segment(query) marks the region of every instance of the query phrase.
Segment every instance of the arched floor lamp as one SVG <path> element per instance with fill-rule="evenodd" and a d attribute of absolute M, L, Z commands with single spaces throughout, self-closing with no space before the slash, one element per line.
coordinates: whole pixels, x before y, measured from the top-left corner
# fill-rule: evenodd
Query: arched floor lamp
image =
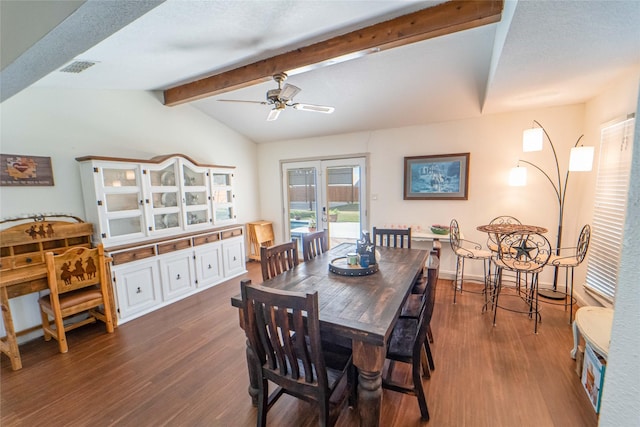
<path fill-rule="evenodd" d="M 570 172 L 585 171 L 592 171 L 594 147 L 577 146 L 584 135 L 579 137 L 571 150 L 569 165 L 563 182 L 562 180 L 556 150 L 547 132 L 540 123 L 534 120 L 533 124 L 539 126 L 523 131 L 523 152 L 542 151 L 545 135 L 551 147 L 555 161 L 556 173 L 555 180 L 541 168 L 531 162 L 519 159 L 517 166 L 511 169 L 509 177 L 509 186 L 525 186 L 527 182 L 527 168 L 518 164 L 523 163 L 527 164 L 535 168 L 545 176 L 555 191 L 559 206 L 558 227 L 556 246 L 558 254 L 561 247 L 564 209 L 567 188 Z M 554 272 L 553 287 L 549 289 L 540 289 L 538 293 L 543 297 L 551 299 L 562 299 L 566 298 L 566 292 L 557 292 L 558 267 L 556 266 Z"/>

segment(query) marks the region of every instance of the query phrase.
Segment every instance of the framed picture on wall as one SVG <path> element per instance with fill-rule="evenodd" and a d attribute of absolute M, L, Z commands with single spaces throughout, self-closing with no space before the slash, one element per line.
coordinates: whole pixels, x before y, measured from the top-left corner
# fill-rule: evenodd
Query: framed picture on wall
<path fill-rule="evenodd" d="M 469 165 L 470 153 L 459 153 L 455 154 L 435 155 L 404 157 L 404 200 L 467 200 L 468 196 Z"/>
<path fill-rule="evenodd" d="M 33 156 L 27 155 L 0 154 L 0 186 L 54 186 L 53 174 L 50 157 Z"/>

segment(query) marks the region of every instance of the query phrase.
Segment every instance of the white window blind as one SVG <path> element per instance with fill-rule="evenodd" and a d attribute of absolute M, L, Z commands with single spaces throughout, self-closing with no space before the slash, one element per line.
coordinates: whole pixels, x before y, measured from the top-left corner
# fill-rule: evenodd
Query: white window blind
<path fill-rule="evenodd" d="M 622 122 L 603 128 L 601 132 L 601 143 L 594 201 L 595 203 L 586 280 L 586 288 L 608 301 L 613 302 L 616 287 L 623 240 L 623 231 L 627 201 L 633 142 L 634 117 Z"/>

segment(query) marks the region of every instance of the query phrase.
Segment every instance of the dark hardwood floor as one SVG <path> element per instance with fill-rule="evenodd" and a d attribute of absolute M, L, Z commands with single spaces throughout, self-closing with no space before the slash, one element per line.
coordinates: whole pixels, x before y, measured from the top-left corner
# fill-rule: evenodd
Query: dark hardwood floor
<path fill-rule="evenodd" d="M 1 426 L 254 426 L 257 418 L 247 393 L 248 381 L 245 360 L 245 338 L 238 324 L 237 311 L 229 304 L 230 297 L 240 292 L 239 277 L 120 326 L 113 335 L 106 334 L 102 324 L 90 325 L 68 333 L 69 353 L 59 354 L 55 341 L 34 340 L 20 346 L 24 369 L 14 372 L 3 354 L 0 368 Z M 538 335 L 533 335 L 533 323 L 527 316 L 503 311 L 499 312 L 497 326 L 493 328 L 491 315 L 481 313 L 482 296 L 464 293 L 453 306 L 451 281 L 440 280 L 432 325 L 435 341 L 432 347 L 436 368 L 429 380 L 423 380 L 433 426 L 597 426 L 597 418 L 582 388 L 569 353 L 572 346 L 572 335 L 566 312 L 553 306 L 545 306 Z M 415 397 L 384 390 L 381 426 L 423 426 Z M 317 424 L 316 411 L 310 404 L 285 396 L 268 413 L 268 424 L 272 426 L 313 426 Z M 352 409 L 344 408 L 337 426 L 358 426 L 358 416 Z M 247 277 L 259 284 L 261 275 L 258 263 L 249 263 Z M 406 375 L 409 370 L 395 369 L 394 375 Z"/>

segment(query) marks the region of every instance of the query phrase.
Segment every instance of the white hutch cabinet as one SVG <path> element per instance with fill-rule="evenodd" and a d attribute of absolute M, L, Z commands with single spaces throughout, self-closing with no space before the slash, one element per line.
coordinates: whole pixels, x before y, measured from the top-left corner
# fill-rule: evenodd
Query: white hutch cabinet
<path fill-rule="evenodd" d="M 77 158 L 80 168 L 87 220 L 95 224 L 94 241 L 104 243 L 106 253 L 112 258 L 111 272 L 120 324 L 170 303 L 245 272 L 244 227 L 236 223 L 233 182 L 235 167 L 202 165 L 185 156 L 171 155 L 145 160 L 123 159 L 93 156 Z"/>

